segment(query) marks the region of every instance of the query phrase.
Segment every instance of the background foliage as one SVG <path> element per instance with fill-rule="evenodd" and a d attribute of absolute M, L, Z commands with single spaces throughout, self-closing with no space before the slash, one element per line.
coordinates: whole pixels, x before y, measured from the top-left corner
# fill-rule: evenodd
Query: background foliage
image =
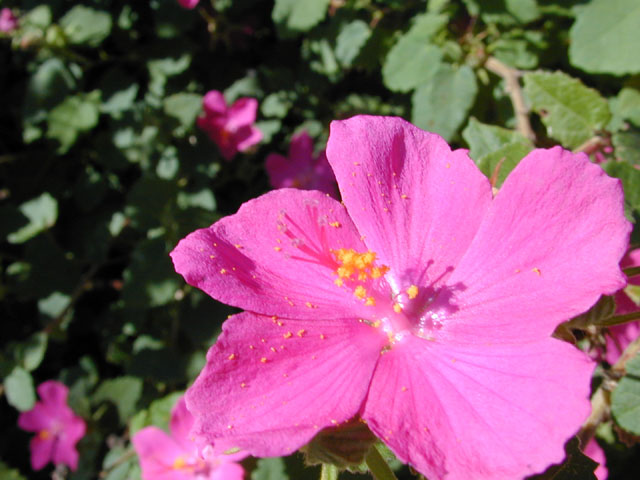
<path fill-rule="evenodd" d="M 50 478 L 50 471 L 31 472 L 28 461 L 28 434 L 16 428 L 17 415 L 35 404 L 34 386 L 53 377 L 71 386 L 70 405 L 88 421 L 88 435 L 81 441 L 81 465 L 69 479 L 137 479 L 140 473 L 129 442 L 131 434 L 148 424 L 166 426 L 171 405 L 198 373 L 225 317 L 233 311 L 190 287 L 174 272 L 167 254 L 184 235 L 237 210 L 241 203 L 270 189 L 263 162 L 269 152 L 286 153 L 291 135 L 305 128 L 323 148 L 331 120 L 362 113 L 398 115 L 443 136 L 455 146 L 468 148 L 480 168 L 498 184 L 529 149 L 557 145 L 586 152 L 624 182 L 629 219 L 640 214 L 640 4 L 635 0 L 216 0 L 185 11 L 174 0 L 14 1 L 0 1 L 0 7 L 11 7 L 20 19 L 19 29 L 0 35 L 0 310 L 3 329 L 0 353 L 0 370 L 3 380 L 0 404 L 0 478 Z M 256 149 L 225 163 L 214 144 L 194 126 L 204 93 L 213 89 L 224 91 L 228 101 L 247 95 L 260 102 L 259 123 L 265 139 Z M 623 379 L 614 418 L 597 431 L 606 450 L 611 479 L 631 478 L 640 453 L 633 443 L 640 431 L 637 407 L 640 397 L 637 376 Z M 245 461 L 254 480 L 303 478 L 301 457 Z M 575 467 L 550 474 L 547 478 L 588 478 L 589 474 Z M 518 92 L 525 108 L 518 114 Z M 398 474 L 412 477 L 406 467 Z"/>

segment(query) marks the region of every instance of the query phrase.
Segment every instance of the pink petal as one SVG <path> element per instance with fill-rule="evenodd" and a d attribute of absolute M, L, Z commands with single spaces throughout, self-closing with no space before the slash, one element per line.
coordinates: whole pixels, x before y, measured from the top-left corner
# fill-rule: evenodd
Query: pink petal
<path fill-rule="evenodd" d="M 595 439 L 596 438 L 592 438 L 584 449 L 584 454 L 588 456 L 599 464 L 595 471 L 595 474 L 598 480 L 606 480 L 608 477 L 608 470 L 606 466 L 606 458 L 604 452 Z"/>
<path fill-rule="evenodd" d="M 307 131 L 303 130 L 291 138 L 288 154 L 290 160 L 295 163 L 310 166 L 313 161 L 313 142 Z"/>
<path fill-rule="evenodd" d="M 228 463 L 221 465 L 213 471 L 210 475 L 210 480 L 243 480 L 244 476 L 244 470 L 241 465 L 234 463 Z"/>
<path fill-rule="evenodd" d="M 284 189 L 270 192 L 244 204 L 236 214 L 225 218 L 206 229 L 197 230 L 179 242 L 171 255 L 176 271 L 184 276 L 188 283 L 201 289 L 219 301 L 258 313 L 296 318 L 335 318 L 338 311 L 340 316 L 358 318 L 371 312 L 346 288 L 335 285 L 337 265 L 331 249 L 352 248 L 359 252 L 366 251 L 344 207 L 333 199 L 319 192 Z"/>
<path fill-rule="evenodd" d="M 203 435 L 221 451 L 231 447 L 239 447 L 256 456 L 276 456 L 289 454 L 305 444 L 321 429 L 346 421 L 357 414 L 366 395 L 372 372 L 387 336 L 355 319 L 306 321 L 286 319 L 279 323 L 271 318 L 246 312 L 228 319 L 223 326 L 223 332 L 208 354 L 206 366 L 186 394 L 188 408 L 197 420 L 193 432 Z"/>
<path fill-rule="evenodd" d="M 60 382 L 51 380 L 42 383 L 38 386 L 37 391 L 43 403 L 55 406 L 67 406 L 68 387 Z"/>
<path fill-rule="evenodd" d="M 170 422 L 169 426 L 172 437 L 178 443 L 187 451 L 197 451 L 197 446 L 195 442 L 195 437 L 191 433 L 191 429 L 194 423 L 192 414 L 187 409 L 184 396 L 182 396 L 173 408 L 171 414 Z"/>
<path fill-rule="evenodd" d="M 222 93 L 216 90 L 208 91 L 203 98 L 203 106 L 206 116 L 217 116 L 226 114 L 228 109 L 227 106 L 226 101 Z"/>
<path fill-rule="evenodd" d="M 192 9 L 196 7 L 199 2 L 201 0 L 178 0 L 178 2 L 183 8 Z"/>
<path fill-rule="evenodd" d="M 283 188 L 296 187 L 296 177 L 299 172 L 299 166 L 294 163 L 289 161 L 289 159 L 279 154 L 271 153 L 266 157 L 265 165 L 269 178 L 270 184 L 275 188 Z"/>
<path fill-rule="evenodd" d="M 439 335 L 453 342 L 479 341 L 510 342 L 523 338 L 540 339 L 549 336 L 559 323 L 585 311 L 595 303 L 601 294 L 610 294 L 623 287 L 626 281 L 618 265 L 626 249 L 631 226 L 624 216 L 622 188 L 619 181 L 609 177 L 583 154 L 573 154 L 558 147 L 548 150 L 537 149 L 527 155 L 505 181 L 485 217 L 470 247 L 447 282 L 452 298 L 447 300 L 447 305 L 433 305 L 436 309 L 442 307 L 447 318 Z"/>
<path fill-rule="evenodd" d="M 245 126 L 251 126 L 254 122 L 255 124 L 258 105 L 257 99 L 245 97 L 235 101 L 228 111 L 228 129 L 233 131 Z"/>
<path fill-rule="evenodd" d="M 139 458 L 143 480 L 181 480 L 185 477 L 181 471 L 173 468 L 173 465 L 176 459 L 185 453 L 175 441 L 163 431 L 156 427 L 150 426 L 142 429 L 133 436 L 132 441 Z"/>
<path fill-rule="evenodd" d="M 54 450 L 56 441 L 55 437 L 51 436 L 46 439 L 42 439 L 37 435 L 30 440 L 31 464 L 33 470 L 39 470 L 45 467 L 53 458 Z"/>
<path fill-rule="evenodd" d="M 455 347 L 410 336 L 383 355 L 375 371 L 363 415 L 369 426 L 400 458 L 430 478 L 489 480 L 519 478 L 542 471 L 551 464 L 561 462 L 564 457 L 564 444 L 577 430 L 590 411 L 589 386 L 593 365 L 584 354 L 570 345 L 551 338 L 529 343 L 506 345 L 477 344 Z"/>
<path fill-rule="evenodd" d="M 327 156 L 337 178 L 343 201 L 369 249 L 378 253 L 382 262 L 391 268 L 393 288 L 399 291 L 413 284 L 419 286 L 436 286 L 451 271 L 468 247 L 491 200 L 491 188 L 488 181 L 475 166 L 466 153 L 460 150 L 452 152 L 446 142 L 438 135 L 426 132 L 399 118 L 385 117 L 357 116 L 348 120 L 332 122 L 327 149 Z"/>
<path fill-rule="evenodd" d="M 53 460 L 55 464 L 64 464 L 69 466 L 73 472 L 77 469 L 79 454 L 76 448 L 77 443 L 84 435 L 86 431 L 86 423 L 79 417 L 74 417 L 68 421 L 63 425 L 63 429 L 58 435 L 58 440 L 53 455 Z"/>
<path fill-rule="evenodd" d="M 41 402 L 37 402 L 34 406 L 32 410 L 21 413 L 18 418 L 18 426 L 25 431 L 38 432 L 49 428 L 52 422 L 55 417 L 52 417 L 50 410 L 43 406 Z"/>
<path fill-rule="evenodd" d="M 243 126 L 238 129 L 233 135 L 233 140 L 236 145 L 237 150 L 243 152 L 249 149 L 253 146 L 257 144 L 262 140 L 263 136 L 262 132 L 258 128 L 254 126 Z"/>

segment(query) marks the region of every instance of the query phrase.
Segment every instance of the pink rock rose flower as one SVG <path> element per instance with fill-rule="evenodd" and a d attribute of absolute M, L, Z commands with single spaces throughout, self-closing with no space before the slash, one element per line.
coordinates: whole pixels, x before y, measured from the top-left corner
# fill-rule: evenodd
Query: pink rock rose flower
<path fill-rule="evenodd" d="M 292 137 L 287 157 L 274 153 L 268 155 L 266 159 L 266 169 L 272 186 L 276 188 L 285 188 L 289 187 L 313 190 L 319 190 L 336 197 L 336 186 L 335 177 L 327 160 L 324 150 L 314 157 L 312 139 L 306 131 L 302 132 Z"/>
<path fill-rule="evenodd" d="M 18 27 L 18 19 L 14 15 L 10 8 L 2 8 L 0 11 L 0 32 L 9 33 L 14 30 Z"/>
<path fill-rule="evenodd" d="M 132 439 L 134 447 L 139 457 L 143 480 L 241 480 L 245 477 L 243 468 L 235 462 L 245 457 L 247 454 L 221 455 L 214 455 L 212 449 L 196 441 L 190 433 L 193 422 L 193 418 L 187 409 L 182 396 L 172 410 L 170 422 L 170 436 L 159 428 L 151 426 L 146 427 L 137 432 Z"/>
<path fill-rule="evenodd" d="M 178 0 L 178 2 L 182 7 L 187 9 L 191 9 L 195 8 L 198 4 L 200 0 Z"/>
<path fill-rule="evenodd" d="M 235 101 L 231 107 L 227 106 L 225 98 L 221 92 L 214 90 L 208 92 L 204 97 L 203 101 L 204 115 L 197 119 L 198 126 L 207 133 L 212 140 L 217 144 L 225 160 L 231 160 L 238 151 L 245 151 L 262 140 L 262 134 L 259 129 L 254 126 L 258 105 L 257 101 L 252 98 L 241 98 Z"/>
<path fill-rule="evenodd" d="M 441 137 L 421 130 L 399 118 L 360 116 L 332 123 L 326 154 L 340 186 L 343 204 L 317 191 L 286 189 L 273 191 L 244 204 L 237 213 L 186 236 L 171 253 L 176 270 L 190 283 L 223 302 L 247 310 L 228 319 L 216 344 L 208 351 L 207 364 L 185 397 L 195 421 L 194 430 L 221 448 L 240 447 L 257 456 L 284 456 L 307 444 L 319 430 L 359 418 L 406 463 L 433 480 L 523 478 L 564 460 L 564 445 L 590 413 L 590 380 L 594 365 L 581 350 L 550 336 L 558 324 L 590 308 L 602 294 L 612 293 L 626 285 L 618 264 L 626 249 L 631 226 L 624 218 L 622 186 L 585 157 L 559 148 L 533 150 L 518 164 L 494 198 L 490 183 L 463 150 L 452 151 Z"/>
<path fill-rule="evenodd" d="M 86 425 L 83 419 L 75 414 L 67 404 L 68 388 L 58 381 L 50 380 L 39 385 L 37 391 L 41 400 L 37 402 L 32 410 L 21 413 L 18 419 L 18 426 L 24 430 L 37 433 L 31 440 L 30 444 L 32 469 L 37 470 L 42 469 L 47 463 L 52 462 L 57 465 L 65 464 L 72 470 L 77 470 L 79 454 L 75 446 L 84 435 L 86 430 Z"/>

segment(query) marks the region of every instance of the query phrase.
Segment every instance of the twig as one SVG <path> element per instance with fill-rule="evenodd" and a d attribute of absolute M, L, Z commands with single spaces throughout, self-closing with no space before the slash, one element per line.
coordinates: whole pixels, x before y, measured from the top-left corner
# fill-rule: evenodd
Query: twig
<path fill-rule="evenodd" d="M 506 65 L 494 57 L 489 56 L 484 64 L 485 68 L 503 78 L 505 82 L 505 87 L 513 106 L 516 119 L 517 131 L 533 142 L 535 142 L 536 137 L 529 120 L 529 110 L 526 105 L 519 82 L 519 71 Z"/>
<path fill-rule="evenodd" d="M 592 410 L 590 415 L 583 425 L 577 435 L 580 441 L 581 448 L 585 448 L 588 442 L 592 439 L 599 424 L 608 418 L 610 411 L 610 387 L 601 385 L 593 396 L 591 402 L 592 406 Z M 640 336 L 630 343 L 615 364 L 611 368 L 609 372 L 615 377 L 622 376 L 625 372 L 626 363 L 640 352 Z"/>
<path fill-rule="evenodd" d="M 605 139 L 599 136 L 594 136 L 586 141 L 575 149 L 574 148 L 574 152 L 583 152 L 589 155 L 594 153 L 599 150 L 602 146 L 606 145 Z"/>

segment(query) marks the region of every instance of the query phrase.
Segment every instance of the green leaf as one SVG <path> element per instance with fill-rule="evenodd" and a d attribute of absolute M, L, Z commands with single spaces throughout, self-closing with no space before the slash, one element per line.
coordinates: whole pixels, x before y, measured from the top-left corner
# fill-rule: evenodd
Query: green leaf
<path fill-rule="evenodd" d="M 583 85 L 580 81 L 561 72 L 532 72 L 524 76 L 524 90 L 530 101 L 532 109 L 541 116 L 542 121 L 545 125 L 549 136 L 558 140 L 567 148 L 576 148 L 589 139 L 598 131 L 604 128 L 610 117 L 607 101 L 596 91 Z"/>
<path fill-rule="evenodd" d="M 27 480 L 17 469 L 13 469 L 4 463 L 5 462 L 0 461 L 0 477 L 4 480 Z"/>
<path fill-rule="evenodd" d="M 430 39 L 447 24 L 448 19 L 446 15 L 428 13 L 415 18 L 415 23 L 397 42 L 388 53 L 382 71 L 383 80 L 386 87 L 393 91 L 407 92 L 421 85 L 428 83 L 439 70 L 443 54 L 442 50 L 436 45 L 429 43 Z"/>
<path fill-rule="evenodd" d="M 96 90 L 87 94 L 81 94 L 67 97 L 64 101 L 53 109 L 49 114 L 47 119 L 48 125 L 47 137 L 59 141 L 60 145 L 58 149 L 58 153 L 65 154 L 75 142 L 79 134 L 90 130 L 97 125 L 100 112 L 100 91 Z"/>
<path fill-rule="evenodd" d="M 80 5 L 76 5 L 63 16 L 60 20 L 60 24 L 69 40 L 73 44 L 86 44 L 94 47 L 100 44 L 110 33 L 112 25 L 111 17 L 108 13 L 100 11 Z"/>
<path fill-rule="evenodd" d="M 64 311 L 68 306 L 71 300 L 71 296 L 56 291 L 44 298 L 40 298 L 38 301 L 38 310 L 44 315 L 46 315 L 53 319 L 57 317 L 64 312 Z"/>
<path fill-rule="evenodd" d="M 278 456 L 274 458 L 262 458 L 257 461 L 257 467 L 251 472 L 251 480 L 288 480 L 289 478 L 286 472 L 286 466 L 284 460 Z"/>
<path fill-rule="evenodd" d="M 45 192 L 38 197 L 24 203 L 19 207 L 19 211 L 28 219 L 29 223 L 18 230 L 8 235 L 7 240 L 11 243 L 23 243 L 39 234 L 41 232 L 53 226 L 57 220 L 58 214 L 58 204 L 56 199 L 52 197 L 49 193 Z"/>
<path fill-rule="evenodd" d="M 629 360 L 626 365 L 626 374 L 620 381 L 617 387 L 613 392 L 611 398 L 612 403 L 611 408 L 613 416 L 617 424 L 625 430 L 635 435 L 640 435 L 640 355 L 636 355 L 633 359 Z"/>
<path fill-rule="evenodd" d="M 132 418 L 130 422 L 130 434 L 133 435 L 141 429 L 147 426 L 155 426 L 165 431 L 169 431 L 170 412 L 176 404 L 178 400 L 183 394 L 183 392 L 174 392 L 166 396 L 151 403 L 148 409 L 141 411 Z"/>
<path fill-rule="evenodd" d="M 267 117 L 284 118 L 287 114 L 292 105 L 292 102 L 290 98 L 289 92 L 282 90 L 277 92 L 272 93 L 265 97 L 260 106 L 260 109 L 263 115 Z"/>
<path fill-rule="evenodd" d="M 48 340 L 47 334 L 43 332 L 36 332 L 29 337 L 26 341 L 20 343 L 17 347 L 15 352 L 19 363 L 23 366 L 26 371 L 33 371 L 40 365 L 44 357 L 47 348 Z"/>
<path fill-rule="evenodd" d="M 272 18 L 274 22 L 279 28 L 281 34 L 287 35 L 288 31 L 299 32 L 308 31 L 324 19 L 330 2 L 330 0 L 275 0 L 275 4 L 272 13 Z"/>
<path fill-rule="evenodd" d="M 478 167 L 487 177 L 492 178 L 497 173 L 495 186 L 500 187 L 510 172 L 517 166 L 521 159 L 529 153 L 533 147 L 528 143 L 514 143 L 506 144 L 494 151 L 482 156 L 477 159 L 476 163 Z"/>
<path fill-rule="evenodd" d="M 200 95 L 189 93 L 178 93 L 166 97 L 163 102 L 163 109 L 166 114 L 178 120 L 183 129 L 188 129 L 193 126 L 198 115 L 202 110 L 202 96 Z"/>
<path fill-rule="evenodd" d="M 615 75 L 622 75 L 640 72 L 640 56 L 636 47 L 640 42 L 640 3 L 636 0 L 593 0 L 578 10 L 575 22 L 570 30 L 569 57 L 572 64 L 580 69 L 593 73 L 609 73 Z"/>
<path fill-rule="evenodd" d="M 467 117 L 467 113 L 475 101 L 477 86 L 475 76 L 472 69 L 465 65 L 457 69 L 447 65 L 443 65 L 429 82 L 416 90 L 412 98 L 412 121 L 415 125 L 428 131 L 438 133 L 446 139 L 450 140 Z"/>
<path fill-rule="evenodd" d="M 610 99 L 610 106 L 613 117 L 608 128 L 614 130 L 618 130 L 624 127 L 624 122 L 628 120 L 637 127 L 640 127 L 640 90 L 632 87 L 624 87 L 615 98 Z"/>
<path fill-rule="evenodd" d="M 475 16 L 479 14 L 485 23 L 491 23 L 507 25 L 512 25 L 518 23 L 528 23 L 538 18 L 540 14 L 536 0 L 463 0 L 470 14 Z"/>
<path fill-rule="evenodd" d="M 336 39 L 335 55 L 338 61 L 344 66 L 351 66 L 354 60 L 364 46 L 371 35 L 371 30 L 367 23 L 362 20 L 355 20 L 342 27 Z"/>
<path fill-rule="evenodd" d="M 497 150 L 507 144 L 514 143 L 519 143 L 532 144 L 523 135 L 516 131 L 482 123 L 473 117 L 471 117 L 468 124 L 462 132 L 462 136 L 469 146 L 469 154 L 472 159 L 476 160 L 481 157 Z"/>
<path fill-rule="evenodd" d="M 8 403 L 20 411 L 27 411 L 32 409 L 36 401 L 36 396 L 32 378 L 29 372 L 17 365 L 8 376 L 4 379 L 4 387 L 5 393 Z"/>
<path fill-rule="evenodd" d="M 640 129 L 630 129 L 627 131 L 617 132 L 612 135 L 612 143 L 614 147 L 616 157 L 625 162 L 635 165 L 640 165 Z"/>
<path fill-rule="evenodd" d="M 142 392 L 142 381 L 140 378 L 125 376 L 106 380 L 102 382 L 93 396 L 93 403 L 99 403 L 104 401 L 108 401 L 114 404 L 117 408 L 121 423 L 126 423 L 129 418 L 135 413 L 136 405 Z"/>
<path fill-rule="evenodd" d="M 603 167 L 608 174 L 618 178 L 622 181 L 625 197 L 625 201 L 630 208 L 635 212 L 640 212 L 640 171 L 630 164 L 629 163 L 612 161 L 603 165 Z"/>

